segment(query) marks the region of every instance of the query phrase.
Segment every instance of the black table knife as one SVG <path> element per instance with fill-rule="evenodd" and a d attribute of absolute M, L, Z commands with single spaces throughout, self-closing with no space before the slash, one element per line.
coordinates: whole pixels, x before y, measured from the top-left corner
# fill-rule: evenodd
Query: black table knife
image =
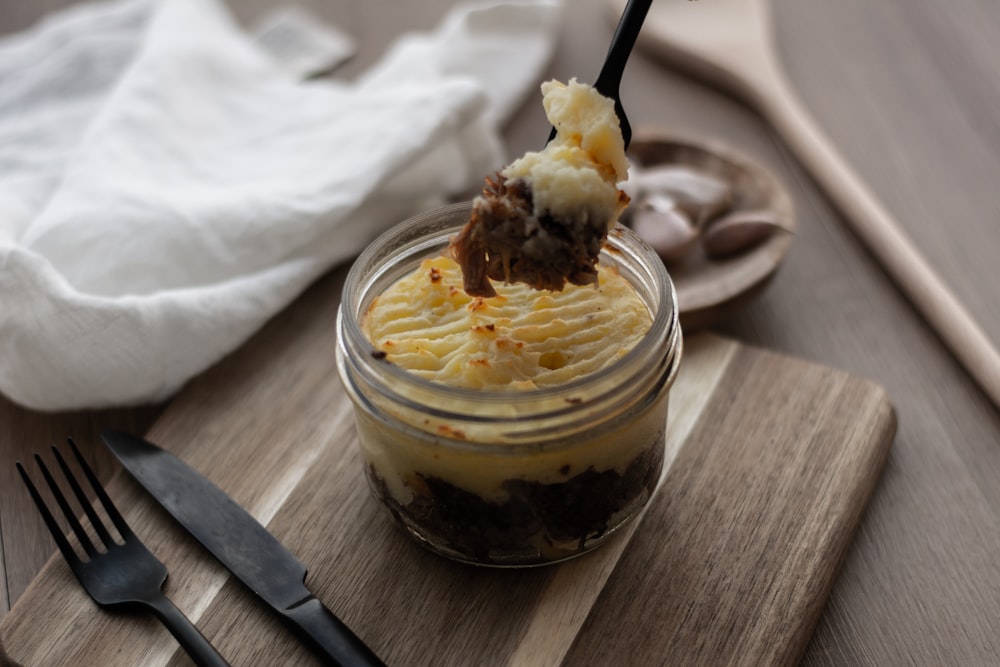
<path fill-rule="evenodd" d="M 302 639 L 330 664 L 344 667 L 363 666 L 384 666 L 381 660 L 305 587 L 306 568 L 252 516 L 215 485 L 168 452 L 134 435 L 114 431 L 102 433 L 102 439 L 133 477 L 194 537 L 234 575 L 276 611 Z"/>

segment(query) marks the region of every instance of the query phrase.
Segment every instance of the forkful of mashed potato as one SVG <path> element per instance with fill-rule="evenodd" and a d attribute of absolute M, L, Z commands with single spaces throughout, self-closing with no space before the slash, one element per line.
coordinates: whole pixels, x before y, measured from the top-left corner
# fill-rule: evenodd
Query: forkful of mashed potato
<path fill-rule="evenodd" d="M 497 294 L 490 280 L 507 283 L 520 282 L 533 288 L 560 291 L 567 282 L 577 285 L 597 283 L 596 266 L 604 240 L 630 199 L 617 185 L 628 178 L 628 163 L 625 153 L 631 133 L 618 95 L 619 81 L 651 0 L 628 0 L 601 72 L 594 87 L 571 78 L 568 83 L 549 81 L 542 84 L 543 106 L 555 132 L 543 150 L 527 153 L 487 179 L 481 195 L 474 200 L 471 218 L 450 242 L 450 253 L 462 269 L 464 290 L 471 296 L 491 297 Z"/>

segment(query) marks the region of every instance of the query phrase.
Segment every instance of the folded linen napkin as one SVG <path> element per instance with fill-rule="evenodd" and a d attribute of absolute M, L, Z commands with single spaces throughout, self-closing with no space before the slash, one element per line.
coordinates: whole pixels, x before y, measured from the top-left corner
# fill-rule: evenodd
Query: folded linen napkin
<path fill-rule="evenodd" d="M 375 235 L 407 216 L 472 187 L 504 163 L 497 127 L 538 83 L 553 48 L 561 0 L 509 1 L 457 6 L 434 32 L 405 36 L 367 73 L 353 82 L 298 81 L 235 24 L 217 0 L 126 0 L 77 7 L 50 18 L 28 33 L 0 41 L 0 391 L 19 404 L 44 410 L 125 405 L 159 400 L 235 348 L 328 268 L 358 253 Z"/>

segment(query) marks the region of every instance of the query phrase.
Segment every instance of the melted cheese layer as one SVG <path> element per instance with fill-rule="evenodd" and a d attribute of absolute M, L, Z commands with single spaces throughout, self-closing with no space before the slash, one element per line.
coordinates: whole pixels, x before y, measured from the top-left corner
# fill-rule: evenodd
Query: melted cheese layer
<path fill-rule="evenodd" d="M 599 264 L 597 287 L 568 285 L 562 292 L 537 291 L 522 284 L 497 285 L 498 297 L 477 299 L 464 293 L 460 266 L 448 257 L 425 259 L 418 269 L 396 282 L 374 300 L 362 323 L 363 332 L 378 350 L 385 352 L 389 361 L 428 380 L 463 388 L 499 391 L 521 391 L 560 385 L 608 366 L 632 349 L 650 328 L 651 315 L 634 290 L 616 270 Z"/>

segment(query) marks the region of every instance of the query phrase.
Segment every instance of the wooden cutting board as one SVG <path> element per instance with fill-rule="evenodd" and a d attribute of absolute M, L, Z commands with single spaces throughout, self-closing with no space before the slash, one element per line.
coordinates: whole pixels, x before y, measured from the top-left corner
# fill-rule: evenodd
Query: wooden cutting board
<path fill-rule="evenodd" d="M 668 472 L 642 519 L 602 548 L 563 565 L 520 571 L 502 571 L 459 565 L 428 553 L 401 534 L 369 496 L 362 473 L 350 407 L 335 372 L 333 327 L 343 271 L 322 280 L 237 352 L 184 389 L 147 435 L 218 483 L 273 531 L 309 568 L 309 587 L 390 665 L 498 665 L 795 664 L 806 645 L 885 460 L 895 432 L 895 412 L 880 387 L 845 373 L 705 333 L 687 340 L 680 375 L 673 390 L 668 435 Z M 122 473 L 108 487 L 135 530 L 169 567 L 168 593 L 234 665 L 305 665 L 315 660 L 267 610 L 178 527 L 132 480 Z M 98 609 L 78 586 L 62 559 L 54 556 L 0 625 L 0 637 L 11 659 L 24 665 L 190 665 L 168 633 L 152 618 L 108 614 Z"/>

